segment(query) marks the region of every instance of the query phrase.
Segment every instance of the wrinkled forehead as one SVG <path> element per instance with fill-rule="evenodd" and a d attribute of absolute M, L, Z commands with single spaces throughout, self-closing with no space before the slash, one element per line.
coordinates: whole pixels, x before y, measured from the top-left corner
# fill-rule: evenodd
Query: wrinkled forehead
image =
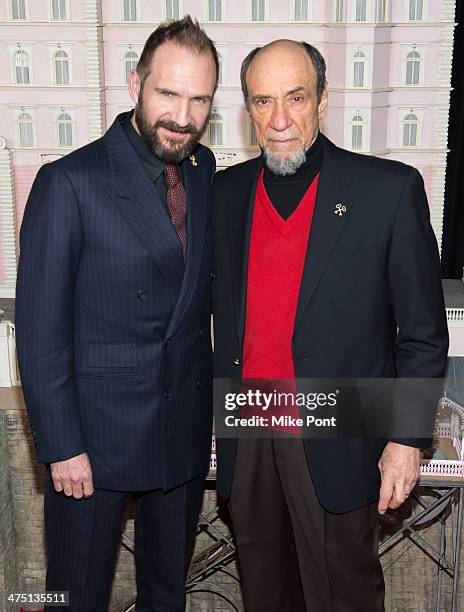
<path fill-rule="evenodd" d="M 209 49 L 204 49 L 200 50 L 184 45 L 182 45 L 174 41 L 166 41 L 156 48 L 150 60 L 149 69 L 149 74 L 156 76 L 160 74 L 168 74 L 174 71 L 178 72 L 182 71 L 186 72 L 190 72 L 195 75 L 206 71 L 214 77 L 216 70 L 214 59 L 212 53 Z"/>
<path fill-rule="evenodd" d="M 317 75 L 311 59 L 302 45 L 288 41 L 267 46 L 259 51 L 253 59 L 247 72 L 246 79 L 248 90 L 250 96 L 264 94 L 264 90 L 271 92 L 294 88 L 300 86 L 310 89 L 317 86 Z"/>

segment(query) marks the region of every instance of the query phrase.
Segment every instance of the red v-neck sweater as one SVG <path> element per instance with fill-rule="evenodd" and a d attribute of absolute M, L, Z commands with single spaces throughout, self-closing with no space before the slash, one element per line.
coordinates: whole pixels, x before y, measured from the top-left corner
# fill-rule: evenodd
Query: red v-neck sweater
<path fill-rule="evenodd" d="M 285 221 L 276 211 L 265 191 L 262 171 L 257 186 L 251 232 L 249 253 L 245 332 L 243 356 L 243 378 L 294 379 L 294 367 L 292 353 L 292 338 L 303 270 L 317 190 L 319 173 L 316 177 L 291 216 Z M 293 411 L 286 410 L 285 414 L 299 416 L 297 408 Z"/>

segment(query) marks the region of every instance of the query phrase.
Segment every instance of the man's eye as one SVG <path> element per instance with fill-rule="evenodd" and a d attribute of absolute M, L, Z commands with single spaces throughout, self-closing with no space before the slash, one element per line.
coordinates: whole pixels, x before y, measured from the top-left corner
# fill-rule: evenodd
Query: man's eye
<path fill-rule="evenodd" d="M 294 96 L 292 99 L 293 101 L 299 103 L 297 102 L 301 102 L 303 101 L 303 97 L 301 96 Z"/>
<path fill-rule="evenodd" d="M 194 102 L 200 104 L 204 104 L 206 101 L 206 99 L 202 97 L 196 97 L 198 98 L 194 98 Z"/>
<path fill-rule="evenodd" d="M 263 105 L 267 104 L 268 101 L 265 99 L 258 99 L 256 102 L 257 105 Z"/>
<path fill-rule="evenodd" d="M 174 96 L 173 95 L 172 92 L 167 91 L 163 91 L 162 93 L 161 91 L 162 96 L 170 98 Z"/>

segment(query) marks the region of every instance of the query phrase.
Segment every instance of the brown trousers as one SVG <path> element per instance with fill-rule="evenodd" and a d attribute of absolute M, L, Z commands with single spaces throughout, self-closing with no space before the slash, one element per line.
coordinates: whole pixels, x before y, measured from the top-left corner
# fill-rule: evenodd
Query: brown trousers
<path fill-rule="evenodd" d="M 376 503 L 348 513 L 336 514 L 328 512 L 320 505 L 314 489 L 301 439 L 276 438 L 272 439 L 241 439 L 239 445 L 234 480 L 229 504 L 238 554 L 246 612 L 384 612 L 384 580 L 377 549 L 378 544 L 376 510 Z"/>

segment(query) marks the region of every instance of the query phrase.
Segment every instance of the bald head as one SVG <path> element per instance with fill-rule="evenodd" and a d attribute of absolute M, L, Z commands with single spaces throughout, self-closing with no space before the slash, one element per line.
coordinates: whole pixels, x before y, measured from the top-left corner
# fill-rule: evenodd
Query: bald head
<path fill-rule="evenodd" d="M 242 64 L 242 85 L 247 106 L 255 131 L 257 141 L 263 151 L 265 163 L 274 174 L 284 176 L 292 174 L 304 163 L 307 151 L 317 136 L 319 129 L 319 123 L 325 115 L 327 104 L 327 95 L 325 79 L 325 62 L 317 50 L 310 45 L 289 40 L 278 40 L 252 52 Z"/>
<path fill-rule="evenodd" d="M 248 88 L 247 77 L 252 65 L 261 57 L 262 62 L 261 66 L 265 63 L 272 68 L 274 58 L 278 58 L 279 54 L 293 62 L 300 60 L 304 65 L 309 60 L 316 74 L 316 83 L 317 99 L 319 103 L 326 85 L 326 66 L 324 58 L 317 49 L 308 43 L 295 41 L 287 39 L 279 39 L 264 46 L 253 49 L 244 60 L 241 67 L 241 86 L 246 106 L 248 107 Z"/>

